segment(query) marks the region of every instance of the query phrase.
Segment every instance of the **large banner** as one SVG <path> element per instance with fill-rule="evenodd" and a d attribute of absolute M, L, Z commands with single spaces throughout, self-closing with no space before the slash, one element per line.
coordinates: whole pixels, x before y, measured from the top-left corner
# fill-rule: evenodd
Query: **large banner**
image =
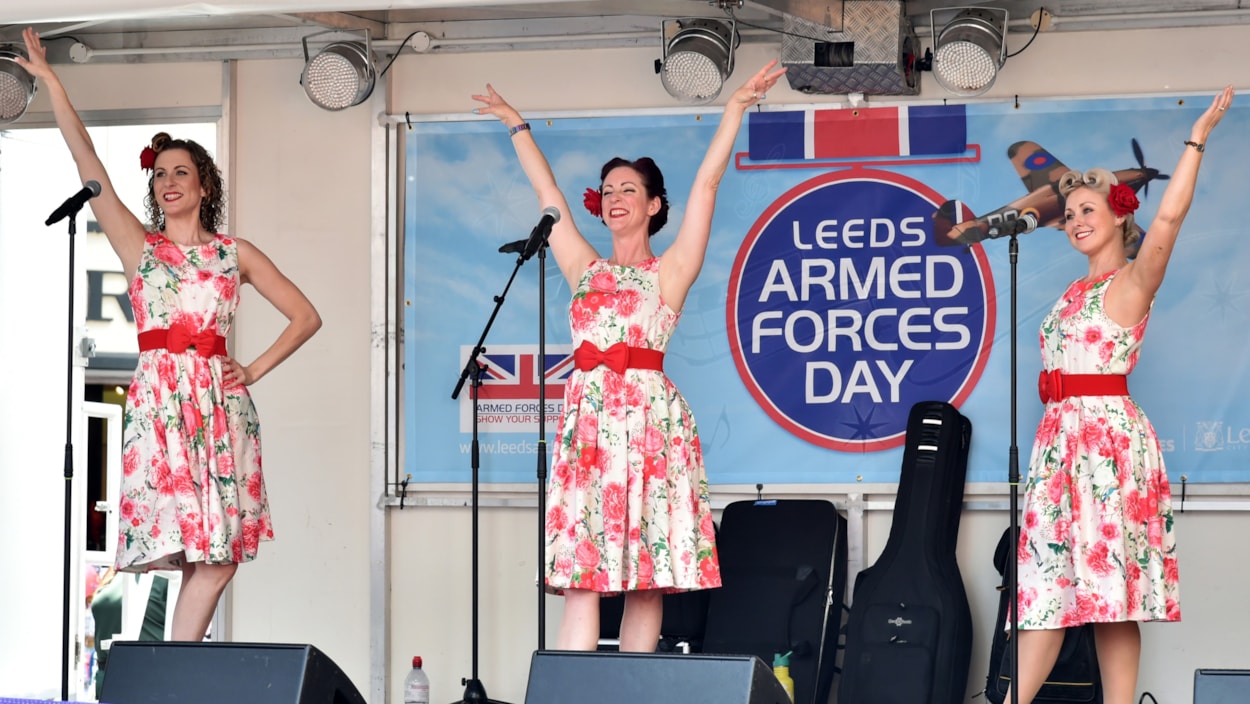
<path fill-rule="evenodd" d="M 1068 284 L 1088 273 L 1087 262 L 1055 227 L 1062 209 L 1052 182 L 1067 168 L 1107 167 L 1139 192 L 1138 223 L 1148 228 L 1192 124 L 1210 102 L 1208 96 L 845 109 L 777 109 L 751 113 L 721 185 L 706 264 L 688 297 L 664 367 L 695 410 L 712 483 L 890 483 L 898 480 L 908 412 L 917 401 L 941 400 L 956 404 L 974 425 L 968 481 L 1006 482 L 1010 443 L 1012 338 L 1017 340 L 1018 443 L 1024 472 L 1042 407 L 1037 394 L 1039 324 Z M 460 383 L 472 350 L 488 325 L 476 416 L 482 482 L 532 483 L 538 470 L 540 419 L 549 444 L 557 428 L 572 351 L 568 320 L 569 288 L 552 257 L 532 258 L 517 269 L 518 255 L 498 253 L 500 246 L 527 237 L 541 214 L 504 129 L 497 121 L 414 123 L 407 132 L 404 367 L 405 469 L 416 482 L 468 482 L 472 475 L 473 382 Z M 1235 107 L 1211 136 L 1195 198 L 1151 315 L 1142 356 L 1129 386 L 1157 429 L 1172 480 L 1213 483 L 1250 481 L 1250 329 L 1250 243 L 1241 241 L 1241 172 L 1250 154 L 1250 114 Z M 533 120 L 533 131 L 568 198 L 577 227 L 605 257 L 612 252 L 607 229 L 580 205 L 584 189 L 598 186 L 599 167 L 612 156 L 653 156 L 663 170 L 673 212 L 652 246 L 661 253 L 677 231 L 690 185 L 720 114 L 698 112 Z M 1007 233 L 1021 220 L 1041 226 L 1018 237 L 1017 327 L 1011 328 L 1012 274 Z"/>

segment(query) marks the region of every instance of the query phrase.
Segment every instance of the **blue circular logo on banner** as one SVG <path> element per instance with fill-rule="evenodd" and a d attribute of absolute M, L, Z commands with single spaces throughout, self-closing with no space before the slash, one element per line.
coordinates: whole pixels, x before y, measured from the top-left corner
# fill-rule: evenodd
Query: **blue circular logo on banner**
<path fill-rule="evenodd" d="M 773 203 L 753 225 L 740 248 L 731 271 L 727 305 L 727 328 L 734 360 L 742 380 L 765 412 L 791 433 L 817 445 L 844 451 L 877 451 L 902 445 L 912 405 L 937 399 L 960 406 L 975 385 L 987 361 L 993 336 L 994 308 L 992 277 L 982 247 L 944 247 L 934 243 L 932 217 L 942 199 L 925 185 L 894 173 L 857 168 L 819 176 L 796 186 Z"/>

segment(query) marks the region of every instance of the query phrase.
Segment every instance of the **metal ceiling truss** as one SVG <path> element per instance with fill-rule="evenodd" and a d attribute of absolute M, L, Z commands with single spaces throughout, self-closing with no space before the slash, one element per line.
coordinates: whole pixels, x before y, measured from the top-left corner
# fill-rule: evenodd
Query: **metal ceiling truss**
<path fill-rule="evenodd" d="M 401 43 L 415 31 L 423 38 L 409 45 L 413 50 L 435 52 L 608 48 L 643 46 L 661 48 L 660 26 L 665 19 L 688 17 L 725 18 L 727 12 L 736 16 L 742 41 L 782 43 L 782 32 L 793 17 L 818 18 L 833 31 L 853 32 L 856 28 L 844 26 L 846 0 L 590 0 L 558 3 L 516 2 L 495 5 L 477 4 L 371 11 L 185 16 L 50 24 L 36 27 L 48 41 L 49 59 L 54 62 L 154 62 L 301 57 L 301 38 L 320 30 L 369 31 L 380 61 L 405 48 Z M 1235 0 L 1057 0 L 1044 4 L 1023 0 L 1003 0 L 983 4 L 1009 11 L 1011 34 L 1036 31 L 1066 31 L 1207 26 L 1250 23 L 1250 11 Z M 980 4 L 962 0 L 910 0 L 905 3 L 905 18 L 920 37 L 931 37 L 930 12 L 957 5 Z M 0 26 L 0 43 L 20 43 L 20 25 Z"/>

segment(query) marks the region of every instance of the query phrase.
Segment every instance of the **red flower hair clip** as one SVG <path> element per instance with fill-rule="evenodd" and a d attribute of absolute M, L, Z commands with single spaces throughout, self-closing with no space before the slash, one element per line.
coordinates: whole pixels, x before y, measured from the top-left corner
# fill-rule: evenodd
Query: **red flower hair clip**
<path fill-rule="evenodd" d="M 150 145 L 143 148 L 140 154 L 140 165 L 142 170 L 152 170 L 155 164 L 157 153 Z"/>
<path fill-rule="evenodd" d="M 602 216 L 602 195 L 598 190 L 591 188 L 587 188 L 585 192 L 583 202 L 586 209 L 597 218 Z"/>
<path fill-rule="evenodd" d="M 1110 187 L 1108 198 L 1109 204 L 1113 212 L 1118 218 L 1134 212 L 1138 209 L 1140 203 L 1133 189 L 1127 185 L 1122 183 L 1118 183 Z"/>

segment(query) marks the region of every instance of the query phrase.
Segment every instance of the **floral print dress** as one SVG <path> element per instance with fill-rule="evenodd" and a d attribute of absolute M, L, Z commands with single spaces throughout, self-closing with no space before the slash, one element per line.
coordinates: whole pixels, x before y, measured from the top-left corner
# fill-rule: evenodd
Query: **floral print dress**
<path fill-rule="evenodd" d="M 1178 574 L 1169 485 L 1157 436 L 1141 408 L 1128 396 L 1076 396 L 1046 404 L 1031 456 L 1018 552 L 1019 626 L 1024 629 L 1054 629 L 1096 622 L 1179 620 Z M 1110 320 L 1103 309 L 1103 297 L 1115 274 L 1114 270 L 1092 282 L 1074 282 L 1041 324 L 1043 368 L 1073 374 L 1130 374 L 1136 364 L 1149 315 L 1128 329 Z"/>
<path fill-rule="evenodd" d="M 223 389 L 220 357 L 205 356 L 192 347 L 178 353 L 163 348 L 141 352 L 125 410 L 117 569 L 135 572 L 179 567 L 185 562 L 221 564 L 246 562 L 256 557 L 259 542 L 273 537 L 261 465 L 259 426 L 256 410 L 244 385 Z M 212 331 L 228 336 L 238 302 L 239 274 L 237 241 L 219 234 L 208 244 L 183 248 L 160 234 L 149 233 L 129 293 L 139 333 L 185 325 L 191 332 Z"/>
<path fill-rule="evenodd" d="M 588 371 L 574 369 L 567 382 L 549 486 L 546 520 L 546 582 L 549 590 L 582 589 L 605 593 L 653 589 L 676 591 L 719 587 L 721 582 L 702 453 L 695 420 L 685 400 L 662 370 L 628 369 L 622 374 L 600 365 Z M 574 348 L 588 340 L 602 350 L 618 343 L 664 352 L 680 317 L 660 299 L 658 279 L 659 259 L 653 258 L 634 266 L 612 266 L 604 260 L 593 261 L 581 278 L 569 310 Z"/>

